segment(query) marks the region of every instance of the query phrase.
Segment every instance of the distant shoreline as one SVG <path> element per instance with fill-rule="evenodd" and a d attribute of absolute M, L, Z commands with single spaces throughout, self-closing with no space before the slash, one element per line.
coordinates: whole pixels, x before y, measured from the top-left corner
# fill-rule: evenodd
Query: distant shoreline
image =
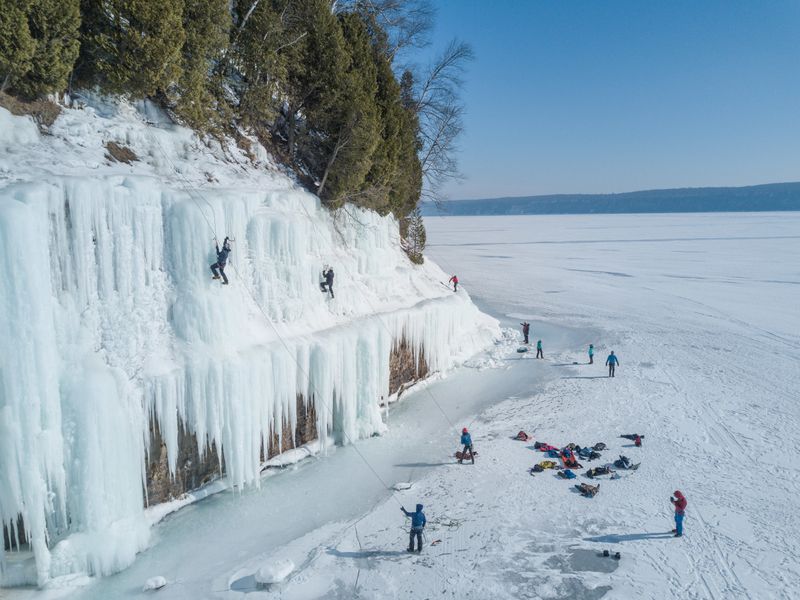
<path fill-rule="evenodd" d="M 800 182 L 792 182 L 740 187 L 686 188 L 638 191 L 614 194 L 566 194 L 445 201 L 438 206 L 429 202 L 423 203 L 421 210 L 424 216 L 461 216 L 595 214 L 713 213 L 722 212 L 773 212 L 800 211 Z"/>

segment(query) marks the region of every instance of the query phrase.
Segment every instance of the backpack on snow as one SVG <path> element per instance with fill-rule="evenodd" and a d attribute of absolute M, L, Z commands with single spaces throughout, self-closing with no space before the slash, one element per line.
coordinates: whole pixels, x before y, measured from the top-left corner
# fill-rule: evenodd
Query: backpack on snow
<path fill-rule="evenodd" d="M 593 498 L 599 491 L 599 483 L 596 487 L 585 483 L 578 484 L 574 486 L 580 492 L 583 497 Z"/>
<path fill-rule="evenodd" d="M 626 457 L 621 454 L 619 459 L 614 461 L 614 466 L 621 469 L 628 469 L 631 464 L 630 460 Z"/>

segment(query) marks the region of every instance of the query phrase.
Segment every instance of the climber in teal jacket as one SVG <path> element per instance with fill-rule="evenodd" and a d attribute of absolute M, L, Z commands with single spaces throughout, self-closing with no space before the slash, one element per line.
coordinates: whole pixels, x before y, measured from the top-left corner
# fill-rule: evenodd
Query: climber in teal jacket
<path fill-rule="evenodd" d="M 474 457 L 473 446 L 471 436 L 466 427 L 462 429 L 460 441 L 463 446 L 461 457 L 458 461 L 460 464 L 467 456 L 467 452 L 469 452 L 469 456 L 473 465 L 475 461 Z"/>

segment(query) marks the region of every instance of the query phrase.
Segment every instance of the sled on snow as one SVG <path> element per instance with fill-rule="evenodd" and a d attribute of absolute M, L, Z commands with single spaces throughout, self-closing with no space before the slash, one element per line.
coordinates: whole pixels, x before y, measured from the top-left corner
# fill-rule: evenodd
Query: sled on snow
<path fill-rule="evenodd" d="M 455 458 L 458 460 L 471 460 L 473 457 L 477 457 L 478 453 L 479 452 L 473 452 L 470 454 L 469 452 L 465 453 L 461 451 L 456 451 L 455 454 Z"/>

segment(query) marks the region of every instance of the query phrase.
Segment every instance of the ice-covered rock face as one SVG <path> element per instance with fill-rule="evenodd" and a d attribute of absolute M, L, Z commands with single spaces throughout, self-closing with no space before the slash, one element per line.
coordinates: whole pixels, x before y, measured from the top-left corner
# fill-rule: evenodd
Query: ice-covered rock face
<path fill-rule="evenodd" d="M 29 121 L 0 111 L 0 119 L 13 129 L 0 142 L 16 143 L 14 165 L 7 152 L 0 161 L 14 176 L 0 180 L 0 258 L 5 276 L 0 298 L 0 517 L 16 540 L 19 515 L 35 557 L 38 583 L 70 571 L 104 575 L 126 567 L 149 541 L 143 495 L 149 420 L 156 420 L 167 447 L 170 470 L 176 470 L 179 419 L 196 434 L 201 455 L 206 442 L 216 444 L 232 486 L 258 485 L 263 448 L 285 422 L 295 426 L 298 394 L 314 404 L 318 431 L 345 444 L 383 429 L 378 403 L 388 390 L 391 346 L 403 337 L 437 371 L 467 358 L 491 340 L 497 324 L 478 312 L 465 293 L 454 294 L 440 283 L 448 278 L 436 265 L 412 266 L 400 248 L 396 220 L 351 207 L 335 216 L 320 207 L 318 199 L 274 174 L 264 175 L 247 165 L 222 162 L 211 149 L 194 158 L 185 175 L 165 174 L 165 163 L 179 167 L 191 135 L 182 129 L 150 133 L 140 114 L 128 108 L 124 110 L 67 110 L 52 129 L 56 135 L 40 138 Z M 123 137 L 143 161 L 130 167 L 102 161 L 104 130 Z M 216 260 L 212 237 L 235 239 L 226 270 L 231 286 L 212 281 L 209 265 Z M 319 290 L 322 265 L 334 267 L 334 299 Z M 221 183 L 198 182 L 195 175 L 211 171 Z"/>

